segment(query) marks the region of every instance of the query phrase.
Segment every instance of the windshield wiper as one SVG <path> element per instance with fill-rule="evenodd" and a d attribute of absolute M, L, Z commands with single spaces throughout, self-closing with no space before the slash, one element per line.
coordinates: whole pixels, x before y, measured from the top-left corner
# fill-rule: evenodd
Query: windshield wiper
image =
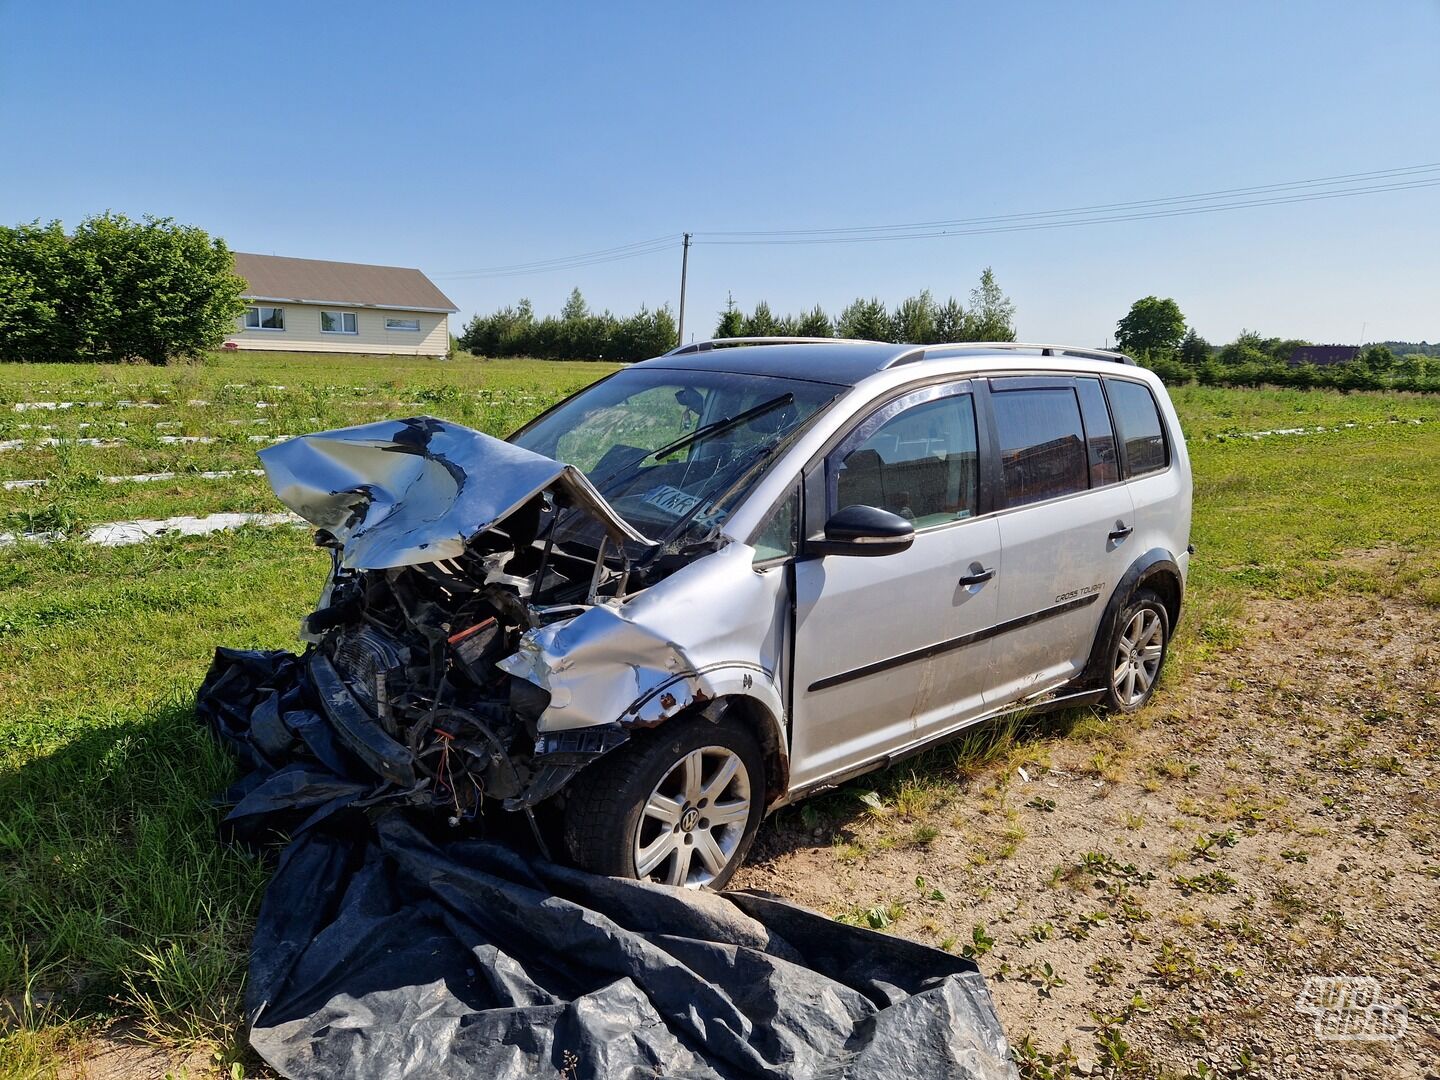
<path fill-rule="evenodd" d="M 788 392 L 743 411 L 735 416 L 721 419 L 701 427 L 646 455 L 646 458 L 663 458 L 713 435 L 718 434 L 794 401 L 793 393 Z"/>
<path fill-rule="evenodd" d="M 592 480 L 593 486 L 603 494 L 607 486 L 623 478 L 628 479 L 646 461 L 663 457 L 785 405 L 794 402 L 794 393 L 787 392 L 731 417 L 723 418 L 701 427 L 657 449 L 646 452 L 641 456 L 630 461 L 598 480 Z"/>

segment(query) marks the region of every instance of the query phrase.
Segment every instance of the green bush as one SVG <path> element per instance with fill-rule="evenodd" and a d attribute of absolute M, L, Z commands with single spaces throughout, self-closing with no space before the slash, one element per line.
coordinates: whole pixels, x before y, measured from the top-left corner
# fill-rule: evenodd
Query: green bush
<path fill-rule="evenodd" d="M 233 259 L 224 242 L 198 229 L 151 217 L 135 222 L 123 215 L 107 213 L 86 219 L 70 236 L 57 221 L 0 228 L 0 360 L 55 362 L 144 360 L 156 364 L 214 349 L 233 330 L 244 307 L 240 297 L 246 283 L 234 273 Z"/>

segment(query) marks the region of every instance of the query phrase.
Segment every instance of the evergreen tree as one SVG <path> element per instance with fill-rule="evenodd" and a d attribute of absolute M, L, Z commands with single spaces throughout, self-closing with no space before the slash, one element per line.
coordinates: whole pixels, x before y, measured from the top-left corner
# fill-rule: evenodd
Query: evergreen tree
<path fill-rule="evenodd" d="M 937 307 L 934 314 L 935 338 L 936 342 L 951 342 L 962 341 L 968 328 L 967 315 L 960 303 L 952 296 L 944 304 Z"/>
<path fill-rule="evenodd" d="M 902 343 L 931 344 L 943 340 L 937 334 L 934 302 L 929 290 L 923 290 L 919 295 L 905 299 L 897 308 L 892 319 L 891 340 Z"/>
<path fill-rule="evenodd" d="M 876 298 L 867 300 L 858 298 L 841 312 L 838 322 L 838 336 L 844 338 L 879 341 L 889 341 L 893 328 L 892 321 L 883 302 Z"/>
<path fill-rule="evenodd" d="M 739 337 L 745 334 L 745 319 L 743 314 L 737 307 L 731 294 L 727 293 L 726 307 L 722 310 L 713 336 L 717 339 Z"/>
<path fill-rule="evenodd" d="M 1210 345 L 1191 327 L 1187 332 L 1179 347 L 1178 357 L 1181 362 L 1192 369 L 1196 369 L 1210 357 Z"/>
<path fill-rule="evenodd" d="M 743 336 L 752 337 L 776 336 L 780 331 L 780 326 L 778 321 L 774 316 L 767 302 L 762 300 L 757 303 L 751 315 L 744 320 Z"/>
<path fill-rule="evenodd" d="M 810 337 L 834 337 L 834 327 L 832 322 L 821 306 L 817 304 L 814 308 L 795 319 L 794 324 L 795 333 L 799 336 Z"/>

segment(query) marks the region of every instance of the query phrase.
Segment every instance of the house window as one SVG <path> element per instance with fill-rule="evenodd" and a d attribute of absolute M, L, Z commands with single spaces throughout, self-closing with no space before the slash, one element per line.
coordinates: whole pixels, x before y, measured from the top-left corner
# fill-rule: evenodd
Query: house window
<path fill-rule="evenodd" d="M 357 334 L 357 317 L 355 313 L 351 312 L 328 311 L 322 310 L 320 314 L 320 328 L 323 333 L 352 334 Z"/>
<path fill-rule="evenodd" d="M 244 319 L 244 325 L 246 329 L 276 330 L 281 331 L 285 330 L 284 307 L 253 306 L 246 309 Z"/>
<path fill-rule="evenodd" d="M 386 317 L 385 324 L 387 330 L 406 331 L 419 331 L 420 328 L 418 319 L 410 318 L 400 318 Z"/>

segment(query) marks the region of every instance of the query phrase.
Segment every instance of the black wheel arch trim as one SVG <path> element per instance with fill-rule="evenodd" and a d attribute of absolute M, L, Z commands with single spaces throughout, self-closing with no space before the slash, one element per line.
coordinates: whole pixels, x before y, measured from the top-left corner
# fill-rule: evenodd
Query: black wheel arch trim
<path fill-rule="evenodd" d="M 1136 590 L 1155 578 L 1162 576 L 1170 578 L 1176 594 L 1176 607 L 1170 618 L 1169 634 L 1173 636 L 1183 602 L 1184 578 L 1173 555 L 1165 549 L 1153 548 L 1140 555 L 1127 569 L 1115 586 L 1102 614 L 1090 657 L 1082 674 L 1075 684 L 1087 685 L 1103 677 L 1105 662 L 1104 652 L 1113 634 L 1115 622 Z"/>

